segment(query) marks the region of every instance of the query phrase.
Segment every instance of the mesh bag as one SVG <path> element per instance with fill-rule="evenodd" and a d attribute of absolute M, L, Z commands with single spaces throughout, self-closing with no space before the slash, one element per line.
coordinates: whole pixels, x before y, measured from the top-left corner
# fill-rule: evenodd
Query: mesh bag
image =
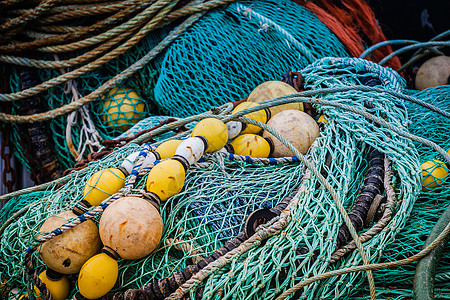
<path fill-rule="evenodd" d="M 327 116 L 328 123 L 307 156 L 316 170 L 325 170 L 327 180 L 337 194 L 333 194 L 320 184 L 315 173 L 296 160 L 281 160 L 276 164 L 256 164 L 258 160 L 234 160 L 217 153 L 203 156 L 205 160 L 187 170 L 183 191 L 162 204 L 161 213 L 164 225 L 163 237 L 156 251 L 147 257 L 136 261 L 119 260 L 119 276 L 114 291 L 137 288 L 153 280 L 164 278 L 191 263 L 194 257 L 209 255 L 242 230 L 247 215 L 256 208 L 271 207 L 302 187 L 302 192 L 292 199 L 286 225 L 272 233 L 266 241 L 257 240 L 249 247 L 240 251 L 204 280 L 190 286 L 188 292 L 193 299 L 201 294 L 204 299 L 222 298 L 250 299 L 273 298 L 293 285 L 309 277 L 328 271 L 362 264 L 361 254 L 356 250 L 329 266 L 328 262 L 334 251 L 338 232 L 342 219 L 335 200 L 341 202 L 348 211 L 354 202 L 367 170 L 369 150 L 374 148 L 386 154 L 391 162 L 394 175 L 392 182 L 395 193 L 392 219 L 383 230 L 364 243 L 364 250 L 370 262 L 393 259 L 404 254 L 398 247 L 399 243 L 414 244 L 409 238 L 421 239 L 422 232 L 409 233 L 419 221 L 420 215 L 426 213 L 416 201 L 421 193 L 421 173 L 419 155 L 433 157 L 430 149 L 418 145 L 399 134 L 399 130 L 407 132 L 412 119 L 414 107 L 387 92 L 365 91 L 358 88 L 367 77 L 378 78 L 382 87 L 395 92 L 403 92 L 403 82 L 396 73 L 363 60 L 339 58 L 327 58 L 318 61 L 302 70 L 306 89 L 356 87 L 350 90 L 317 95 L 316 109 Z M 7 282 L 7 287 L 17 287 L 23 291 L 31 287 L 31 282 L 22 264 L 27 248 L 33 244 L 38 229 L 48 216 L 71 208 L 81 200 L 87 179 L 101 169 L 117 166 L 126 156 L 139 149 L 139 145 L 131 144 L 117 150 L 102 160 L 91 164 L 85 170 L 71 173 L 69 181 L 59 189 L 53 185 L 48 188 L 45 196 L 30 205 L 29 209 L 13 219 L 2 235 L 0 243 L 0 279 Z M 316 282 L 304 287 L 302 297 L 306 299 L 348 298 L 358 292 L 361 297 L 367 294 L 363 284 L 367 275 L 363 273 L 351 273 Z M 394 271 L 375 271 L 377 284 L 389 284 L 389 278 L 395 278 Z M 360 110 L 385 120 L 394 127 L 387 129 L 361 115 Z M 45 267 L 35 252 L 32 257 L 37 272 Z M 146 175 L 135 184 L 137 188 L 145 186 Z M 415 204 L 417 216 L 407 221 Z M 378 289 L 378 293 L 390 293 L 389 286 Z M 421 93 L 418 97 L 426 100 L 434 94 Z M 391 292 L 399 297 L 403 294 L 400 289 Z M 432 194 L 423 193 L 421 198 L 430 199 Z M 439 189 L 428 192 L 438 196 Z M 276 219 L 269 229 L 278 224 Z"/>

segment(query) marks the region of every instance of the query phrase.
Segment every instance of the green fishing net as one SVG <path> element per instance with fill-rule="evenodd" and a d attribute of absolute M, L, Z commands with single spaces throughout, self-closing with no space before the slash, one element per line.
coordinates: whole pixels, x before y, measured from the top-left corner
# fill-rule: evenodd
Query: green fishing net
<path fill-rule="evenodd" d="M 269 80 L 279 80 L 282 74 L 292 70 L 301 69 L 318 58 L 329 56 L 348 56 L 347 51 L 330 30 L 311 13 L 301 6 L 289 0 L 277 1 L 239 1 L 228 6 L 214 10 L 204 16 L 174 42 L 166 51 L 159 55 L 154 63 L 149 64 L 126 81 L 120 88 L 131 88 L 145 101 L 146 106 L 143 112 L 133 110 L 135 115 L 142 117 L 153 115 L 162 115 L 184 117 L 205 111 L 230 101 L 240 100 L 261 82 Z M 49 122 L 53 151 L 63 169 L 72 168 L 75 161 L 70 149 L 75 149 L 85 157 L 88 153 L 98 150 L 100 139 L 111 139 L 120 135 L 127 126 L 114 125 L 106 120 L 114 113 L 104 109 L 104 101 L 99 99 L 76 113 L 70 120 L 67 116 L 57 117 Z M 138 44 L 122 55 L 99 68 L 63 85 L 55 87 L 41 94 L 44 111 L 60 107 L 95 90 L 108 80 L 122 71 L 150 51 L 166 36 L 170 29 L 165 27 L 149 34 Z M 32 151 L 25 151 L 21 143 L 25 143 L 20 126 L 13 125 L 12 139 L 16 147 L 15 154 L 29 170 L 33 165 Z M 61 74 L 61 70 L 39 69 L 39 80 L 43 82 Z M 13 68 L 10 83 L 12 91 L 20 91 L 20 84 L 17 69 Z M 18 114 L 19 107 L 23 106 L 23 101 L 17 101 L 12 113 Z M 49 56 L 44 59 L 55 60 L 54 56 Z"/>
<path fill-rule="evenodd" d="M 271 299 L 303 279 L 328 271 L 363 264 L 358 251 L 353 251 L 334 264 L 327 264 L 335 248 L 336 238 L 342 219 L 330 192 L 321 185 L 315 175 L 305 176 L 309 171 L 297 159 L 289 163 L 259 164 L 233 159 L 218 153 L 203 156 L 203 160 L 188 170 L 183 191 L 162 204 L 161 213 L 164 225 L 163 237 L 156 251 L 146 258 L 134 261 L 119 260 L 119 276 L 114 291 L 140 287 L 145 283 L 166 277 L 190 264 L 196 257 L 209 255 L 242 230 L 247 215 L 256 208 L 271 207 L 302 187 L 303 192 L 295 198 L 287 226 L 263 242 L 256 242 L 246 251 L 232 257 L 226 265 L 189 290 L 191 297 L 202 293 L 204 299 Z M 384 229 L 363 245 L 370 262 L 391 261 L 416 253 L 445 206 L 446 182 L 429 192 L 421 193 L 422 172 L 419 164 L 426 159 L 436 158 L 441 160 L 432 149 L 414 142 L 360 115 L 358 109 L 385 120 L 398 129 L 429 138 L 445 148 L 450 145 L 439 135 L 449 128 L 444 117 L 384 92 L 356 90 L 327 93 L 314 96 L 319 102 L 314 104 L 318 112 L 327 116 L 328 123 L 307 156 L 317 170 L 326 172 L 326 179 L 336 191 L 336 196 L 348 211 L 353 204 L 360 188 L 368 165 L 368 153 L 372 147 L 384 152 L 392 163 L 394 174 L 392 182 L 395 193 L 393 218 Z M 33 285 L 22 264 L 27 248 L 33 244 L 39 228 L 48 216 L 71 208 L 82 199 L 84 187 L 88 178 L 97 171 L 109 167 L 117 167 L 126 156 L 140 149 L 135 143 L 118 149 L 100 161 L 90 164 L 86 170 L 71 173 L 69 181 L 61 188 L 51 185 L 40 199 L 30 205 L 28 210 L 15 217 L 1 235 L 0 248 L 0 281 L 7 281 L 7 288 L 18 287 L 23 293 Z M 403 92 L 403 80 L 390 70 L 359 59 L 328 58 L 318 61 L 302 70 L 307 90 L 362 85 L 367 77 L 379 79 L 379 85 L 392 91 Z M 343 275 L 316 282 L 305 287 L 301 295 L 303 299 L 360 298 L 368 296 L 366 273 L 361 272 Z M 403 299 L 411 288 L 410 281 L 415 271 L 412 265 L 399 269 L 373 271 L 378 294 L 382 297 Z M 445 110 L 448 89 L 431 89 L 414 95 Z M 38 272 L 43 271 L 44 265 L 35 252 L 32 259 Z M 438 284 L 437 294 L 448 295 L 448 284 Z M 429 127 L 414 126 L 423 122 L 431 121 L 436 130 L 429 131 Z M 437 273 L 448 273 L 448 263 L 443 262 Z M 138 189 L 145 186 L 146 175 L 137 182 Z M 35 191 L 24 197 L 36 197 Z M 168 126 L 158 129 L 161 134 Z M 438 92 L 447 95 L 437 97 Z M 344 109 L 346 103 L 351 107 Z"/>

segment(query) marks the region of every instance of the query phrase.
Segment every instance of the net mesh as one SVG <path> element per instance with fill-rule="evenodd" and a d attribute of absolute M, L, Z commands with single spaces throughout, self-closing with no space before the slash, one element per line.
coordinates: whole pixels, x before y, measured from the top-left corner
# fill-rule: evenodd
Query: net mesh
<path fill-rule="evenodd" d="M 298 189 L 305 171 L 300 162 L 274 165 L 258 165 L 226 158 L 216 153 L 204 157 L 205 161 L 188 169 L 183 191 L 163 204 L 161 210 L 164 227 L 163 237 L 156 251 L 144 259 L 133 261 L 119 260 L 119 277 L 114 290 L 137 288 L 150 281 L 163 278 L 191 263 L 195 257 L 209 255 L 240 231 L 248 214 L 256 208 L 271 207 Z M 315 104 L 317 110 L 327 116 L 328 123 L 307 157 L 319 170 L 324 169 L 327 173 L 327 180 L 337 192 L 338 198 L 349 211 L 362 184 L 367 165 L 368 151 L 373 147 L 387 154 L 395 172 L 394 185 L 396 197 L 395 215 L 387 227 L 363 245 L 370 262 L 398 260 L 417 252 L 437 219 L 444 209 L 449 187 L 444 183 L 422 194 L 420 162 L 430 159 L 444 160 L 429 148 L 418 144 L 374 123 L 355 112 L 328 105 Z M 329 267 L 328 261 L 335 248 L 336 235 L 343 221 L 330 194 L 313 176 L 305 182 L 306 191 L 299 198 L 299 202 L 292 210 L 292 217 L 284 229 L 263 243 L 254 245 L 250 250 L 234 257 L 223 267 L 189 291 L 193 298 L 201 290 L 205 299 L 220 297 L 242 299 L 273 298 L 294 284 L 311 276 L 331 270 L 362 264 L 361 256 L 356 250 Z M 50 215 L 72 208 L 82 197 L 87 179 L 96 172 L 108 167 L 115 167 L 128 155 L 141 148 L 134 143 L 117 150 L 102 160 L 89 165 L 87 173 L 73 172 L 68 183 L 60 188 L 51 185 L 44 194 L 30 193 L 19 199 L 40 199 L 31 204 L 28 210 L 15 218 L 2 234 L 0 244 L 0 280 L 7 283 L 6 288 L 18 287 L 23 292 L 33 286 L 22 264 L 26 249 L 33 243 L 39 228 Z M 383 118 L 396 127 L 430 139 L 446 149 L 450 146 L 445 134 L 449 127 L 446 119 L 419 106 L 405 102 L 387 93 L 364 92 L 357 90 L 324 94 L 316 97 L 338 104 L 347 104 Z M 364 76 L 381 78 L 381 86 L 394 91 L 403 91 L 403 82 L 395 73 L 361 60 L 327 58 L 302 69 L 307 89 L 360 85 Z M 365 273 L 351 273 L 317 282 L 305 287 L 302 293 L 303 299 L 360 298 L 369 296 Z M 407 299 L 411 294 L 411 284 L 415 264 L 395 269 L 373 271 L 380 299 Z M 449 87 L 430 89 L 413 95 L 445 110 L 448 105 Z M 448 281 L 437 284 L 436 295 L 444 298 L 449 295 Z M 441 275 L 449 272 L 449 254 L 447 250 L 438 271 Z M 32 258 L 38 272 L 45 268 L 36 252 Z M 12 211 L 2 211 L 1 220 L 8 218 Z M 137 187 L 144 187 L 145 176 L 137 182 Z M 306 246 L 308 253 L 300 253 L 296 250 Z M 325 164 L 327 154 L 332 157 L 330 165 Z M 145 120 L 135 126 L 145 126 Z"/>
<path fill-rule="evenodd" d="M 212 106 L 218 106 L 232 100 L 239 100 L 250 92 L 260 82 L 268 80 L 279 80 L 282 73 L 303 68 L 317 58 L 328 56 L 348 56 L 347 51 L 330 30 L 311 13 L 301 6 L 289 0 L 277 1 L 243 1 L 212 11 L 199 20 L 152 63 L 147 65 L 125 82 L 121 88 L 129 88 L 137 92 L 140 98 L 144 99 L 147 106 L 142 117 L 158 114 L 179 117 L 183 117 L 209 110 Z M 169 31 L 168 27 L 151 33 L 138 44 L 122 55 L 92 72 L 85 74 L 73 81 L 81 96 L 87 95 L 150 51 Z M 63 169 L 71 168 L 75 162 L 69 148 L 65 133 L 68 121 L 65 116 L 51 120 L 49 125 L 55 154 Z M 89 114 L 102 139 L 111 139 L 122 133 L 123 126 L 110 126 L 104 117 L 105 113 L 102 101 L 96 101 L 88 106 Z M 54 109 L 71 102 L 74 93 L 66 85 L 53 88 L 41 94 L 44 110 Z M 13 125 L 12 139 L 16 146 L 15 154 L 29 170 L 32 165 L 32 153 L 25 152 L 21 143 L 20 127 Z M 82 122 L 76 122 L 71 131 L 71 138 L 73 145 L 89 143 L 82 129 Z M 60 75 L 60 69 L 52 70 L 40 69 L 39 78 L 41 82 Z M 10 83 L 12 91 L 20 91 L 20 82 L 17 72 L 13 69 Z M 16 114 L 24 102 L 19 101 L 12 112 Z M 253 14 L 245 13 L 245 8 L 251 9 Z M 51 60 L 56 58 L 49 56 L 43 58 Z M 93 145 L 91 152 L 97 150 Z M 86 151 L 84 157 L 90 152 Z"/>

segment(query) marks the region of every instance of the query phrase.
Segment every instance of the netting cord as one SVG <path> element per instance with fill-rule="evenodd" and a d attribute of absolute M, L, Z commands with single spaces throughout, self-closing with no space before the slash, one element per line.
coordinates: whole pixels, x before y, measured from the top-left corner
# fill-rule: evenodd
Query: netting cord
<path fill-rule="evenodd" d="M 436 269 L 439 262 L 445 249 L 446 245 L 449 240 L 450 236 L 447 236 L 428 256 L 424 258 L 417 264 L 414 281 L 413 291 L 414 299 L 417 300 L 434 300 L 434 289 Z M 426 246 L 435 239 L 438 234 L 444 229 L 446 224 L 450 224 L 450 204 L 432 229 L 425 243 Z"/>
<path fill-rule="evenodd" d="M 391 168 L 391 163 L 389 158 L 385 157 L 384 162 L 385 173 L 384 178 L 384 186 L 386 193 L 387 199 L 385 208 L 382 216 L 375 225 L 365 232 L 359 236 L 359 239 L 363 244 L 371 239 L 377 234 L 382 231 L 391 220 L 396 203 L 395 191 L 394 190 L 391 182 L 393 177 L 393 172 Z M 348 253 L 352 251 L 357 247 L 354 241 L 351 242 L 337 250 L 332 254 L 329 260 L 328 264 L 332 264 L 335 263 Z"/>
<path fill-rule="evenodd" d="M 243 5 L 237 2 L 236 8 L 238 13 L 251 20 L 253 16 L 253 18 L 260 22 L 261 28 L 258 32 L 262 32 L 267 30 L 272 27 L 282 35 L 285 37 L 287 45 L 290 49 L 290 43 L 297 47 L 300 52 L 300 54 L 306 57 L 308 62 L 311 63 L 317 59 L 307 47 L 293 36 L 285 29 L 266 17 L 256 12 L 249 7 Z"/>
<path fill-rule="evenodd" d="M 180 299 L 191 287 L 199 284 L 202 280 L 228 263 L 232 259 L 243 254 L 262 241 L 272 236 L 280 231 L 287 225 L 290 214 L 290 210 L 296 206 L 299 200 L 299 191 L 280 216 L 280 218 L 269 227 L 256 232 L 255 234 L 237 248 L 223 256 L 216 261 L 211 263 L 203 269 L 197 273 L 168 298 L 171 299 Z M 339 199 L 339 196 L 331 185 L 310 161 L 305 158 L 295 147 L 282 136 L 272 128 L 266 124 L 244 117 L 239 117 L 237 120 L 258 126 L 272 134 L 290 150 L 306 167 L 309 172 L 316 177 L 323 186 L 330 192 L 337 207 L 343 218 L 344 222 L 347 226 L 360 254 L 364 264 L 368 265 L 369 263 L 362 245 L 358 238 L 357 233 L 344 207 Z M 372 273 L 370 270 L 367 274 L 370 286 L 371 299 L 376 299 L 375 285 Z M 305 175 L 302 181 L 310 178 Z"/>

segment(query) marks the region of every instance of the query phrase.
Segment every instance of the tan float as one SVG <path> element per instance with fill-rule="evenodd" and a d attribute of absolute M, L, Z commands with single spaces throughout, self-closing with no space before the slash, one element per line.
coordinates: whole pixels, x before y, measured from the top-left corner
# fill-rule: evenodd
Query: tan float
<path fill-rule="evenodd" d="M 102 216 L 100 221 L 99 230 L 101 239 L 104 245 L 115 251 L 121 258 L 131 260 L 143 258 L 152 252 L 156 248 L 160 241 L 162 236 L 163 226 L 162 220 L 158 210 L 149 202 L 141 198 L 135 197 L 125 197 L 117 200 L 107 207 Z"/>
<path fill-rule="evenodd" d="M 318 126 L 314 119 L 304 112 L 296 110 L 286 110 L 279 113 L 270 119 L 267 125 L 271 127 L 279 133 L 285 138 L 297 149 L 303 154 L 306 154 L 310 146 L 319 135 L 320 131 Z M 273 157 L 286 157 L 293 156 L 292 152 L 274 136 L 265 130 L 263 136 L 271 139 L 274 146 Z"/>
<path fill-rule="evenodd" d="M 420 68 L 416 76 L 415 83 L 415 87 L 419 90 L 423 90 L 430 87 L 434 87 L 449 84 L 450 70 L 450 57 L 446 56 L 438 56 L 430 59 L 425 62 Z"/>
<path fill-rule="evenodd" d="M 78 273 L 85 262 L 94 255 L 100 251 L 101 245 L 98 228 L 92 220 L 87 220 L 81 224 L 65 231 L 64 233 L 51 239 L 43 244 L 40 248 L 40 257 L 48 267 L 62 274 L 73 274 Z M 72 211 L 66 211 L 58 214 L 47 219 L 42 226 L 39 231 L 50 232 L 66 223 L 68 219 L 77 217 Z"/>
<path fill-rule="evenodd" d="M 292 94 L 297 92 L 293 87 L 286 83 L 279 81 L 269 81 L 261 84 L 254 89 L 250 94 L 247 100 L 249 102 L 259 102 Z M 269 109 L 272 117 L 278 113 L 285 110 L 298 110 L 303 111 L 303 103 L 299 102 L 295 103 L 290 103 L 272 107 Z"/>

